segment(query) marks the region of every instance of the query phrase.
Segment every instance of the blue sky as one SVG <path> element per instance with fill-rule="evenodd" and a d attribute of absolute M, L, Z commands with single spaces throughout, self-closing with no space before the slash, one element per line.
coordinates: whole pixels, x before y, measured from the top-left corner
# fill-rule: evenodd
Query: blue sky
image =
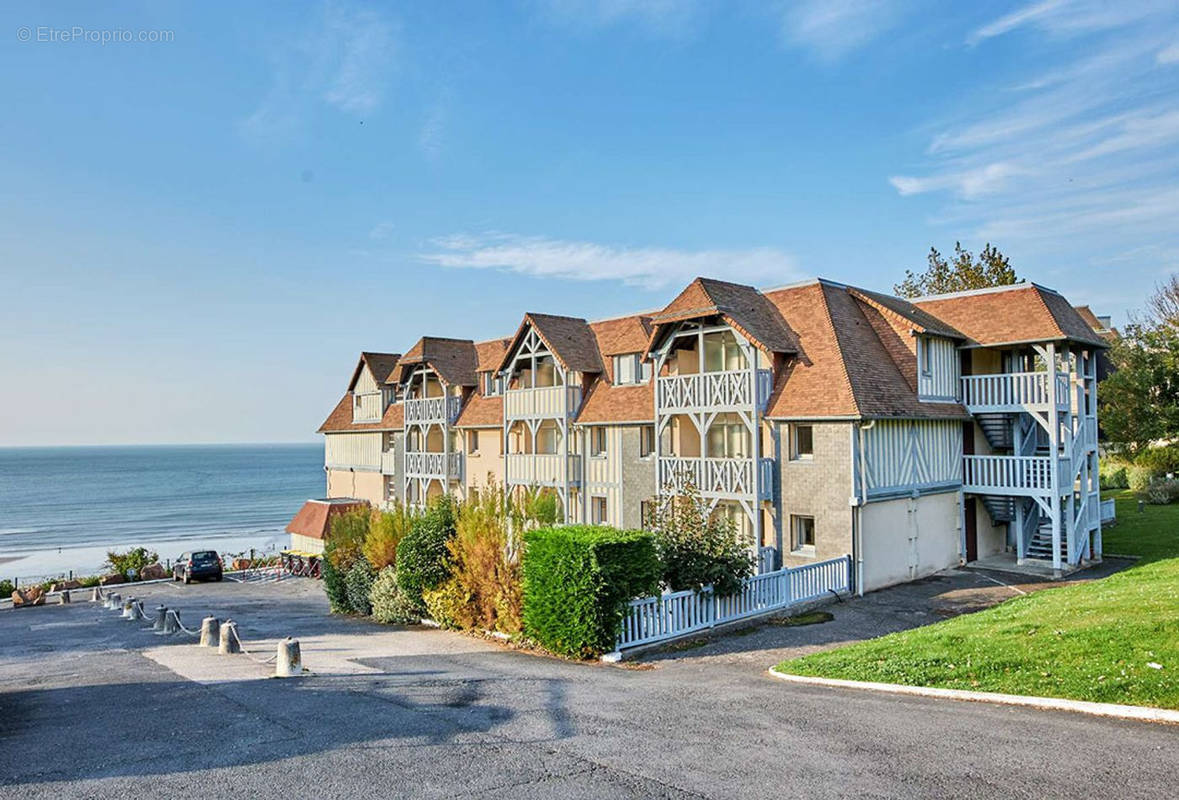
<path fill-rule="evenodd" d="M 770 286 L 818 275 L 887 291 L 931 247 L 998 245 L 1022 274 L 1123 320 L 1179 259 L 1179 12 L 1174 3 L 857 1 L 525 0 L 499 3 L 55 3 L 0 10 L 0 445 L 129 442 L 306 441 L 340 395 L 359 349 L 404 350 L 421 334 L 487 338 L 511 333 L 525 310 L 602 317 L 662 305 L 696 273 Z"/>

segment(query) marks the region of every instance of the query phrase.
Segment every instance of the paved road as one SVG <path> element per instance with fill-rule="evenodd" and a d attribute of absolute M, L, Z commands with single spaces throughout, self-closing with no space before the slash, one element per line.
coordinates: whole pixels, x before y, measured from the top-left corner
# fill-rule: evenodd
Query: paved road
<path fill-rule="evenodd" d="M 139 593 L 179 608 L 190 627 L 207 611 L 237 619 L 247 643 L 262 647 L 290 632 L 300 637 L 312 676 L 295 681 L 264 680 L 268 670 L 243 656 L 219 657 L 178 639 L 167 641 L 88 604 L 0 612 L 0 797 L 127 797 L 135 795 L 225 797 L 754 797 L 1173 797 L 1179 781 L 1179 729 L 1074 715 L 788 685 L 765 677 L 764 667 L 807 637 L 840 638 L 805 628 L 764 628 L 670 658 L 654 658 L 634 669 L 570 663 L 507 650 L 500 645 L 441 631 L 394 628 L 328 617 L 318 585 L 298 579 L 275 585 L 158 586 Z M 833 632 L 885 619 L 889 595 L 834 607 Z M 920 604 L 896 602 L 896 609 L 917 612 Z"/>

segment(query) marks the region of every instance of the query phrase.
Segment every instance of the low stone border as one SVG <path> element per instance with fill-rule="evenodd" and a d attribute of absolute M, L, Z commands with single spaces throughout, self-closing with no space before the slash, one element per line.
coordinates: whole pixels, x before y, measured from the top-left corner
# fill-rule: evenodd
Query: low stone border
<path fill-rule="evenodd" d="M 887 693 L 1037 708 L 1043 710 L 1067 711 L 1092 715 L 1166 724 L 1179 724 L 1179 710 L 1044 697 L 949 689 L 796 675 L 780 672 L 772 666 L 768 671 L 772 677 L 789 682 L 837 688 L 845 688 L 875 691 Z"/>

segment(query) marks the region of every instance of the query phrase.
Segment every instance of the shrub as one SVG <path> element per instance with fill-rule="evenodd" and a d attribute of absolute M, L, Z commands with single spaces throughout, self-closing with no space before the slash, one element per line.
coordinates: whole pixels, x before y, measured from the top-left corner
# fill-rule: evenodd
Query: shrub
<path fill-rule="evenodd" d="M 476 493 L 458 508 L 455 535 L 447 544 L 454 580 L 467 603 L 466 608 L 452 615 L 458 627 L 476 627 L 516 634 L 522 629 L 520 616 L 522 600 L 519 560 L 510 530 L 513 506 L 500 488 L 492 487 Z"/>
<path fill-rule="evenodd" d="M 371 605 L 369 597 L 375 574 L 371 565 L 363 557 L 356 560 L 346 573 L 344 579 L 344 585 L 349 605 L 355 613 L 367 616 L 371 614 Z"/>
<path fill-rule="evenodd" d="M 1131 490 L 1140 495 L 1144 494 L 1147 490 L 1152 480 L 1154 474 L 1149 467 L 1135 463 L 1131 465 L 1127 468 L 1128 485 Z"/>
<path fill-rule="evenodd" d="M 363 557 L 364 544 L 369 530 L 372 514 L 369 508 L 357 508 L 336 516 L 332 518 L 327 540 L 325 542 L 325 560 L 330 560 L 339 572 L 346 573 L 357 560 Z"/>
<path fill-rule="evenodd" d="M 416 519 L 397 547 L 397 572 L 399 586 L 415 608 L 424 611 L 423 591 L 439 587 L 451 574 L 447 543 L 454 534 L 455 528 L 453 500 L 448 496 L 443 496 L 432 502 L 424 514 Z"/>
<path fill-rule="evenodd" d="M 1134 460 L 1135 464 L 1145 468 L 1154 476 L 1179 473 L 1179 446 L 1175 445 L 1152 447 L 1141 452 Z"/>
<path fill-rule="evenodd" d="M 572 525 L 537 529 L 526 533 L 522 566 L 523 584 L 523 626 L 525 633 L 553 652 L 575 657 L 591 657 L 613 648 L 628 600 L 653 593 L 658 589 L 660 570 L 652 535 L 639 531 L 621 531 L 603 526 Z"/>
<path fill-rule="evenodd" d="M 0 580 L 0 598 L 10 598 L 16 588 L 12 581 L 6 579 L 4 580 Z"/>
<path fill-rule="evenodd" d="M 339 570 L 329 558 L 324 558 L 321 567 L 321 572 L 325 593 L 328 599 L 330 607 L 332 613 L 340 613 L 345 614 L 354 613 L 349 601 L 347 589 L 345 582 L 346 573 Z"/>
<path fill-rule="evenodd" d="M 363 554 L 365 558 L 374 569 L 379 571 L 385 567 L 395 565 L 397 547 L 404 536 L 412 526 L 415 516 L 407 507 L 399 503 L 394 503 L 393 507 L 388 511 L 373 510 L 363 546 Z"/>
<path fill-rule="evenodd" d="M 1145 498 L 1148 503 L 1158 505 L 1167 505 L 1179 500 L 1179 479 L 1164 479 L 1154 480 L 1147 488 L 1145 492 Z"/>
<path fill-rule="evenodd" d="M 515 510 L 520 529 L 541 526 L 549 526 L 563 521 L 563 514 L 559 496 L 556 491 L 548 487 L 528 487 L 523 492 L 519 505 Z"/>
<path fill-rule="evenodd" d="M 657 551 L 663 567 L 662 581 L 674 591 L 690 589 L 698 590 L 710 585 L 717 594 L 722 596 L 735 593 L 740 589 L 743 581 L 754 573 L 754 562 L 749 542 L 743 541 L 732 521 L 718 515 L 708 516 L 696 490 L 690 486 L 658 506 L 645 526 L 654 533 Z"/>
<path fill-rule="evenodd" d="M 99 575 L 87 575 L 89 576 L 84 576 L 77 579 L 80 588 L 90 588 L 99 585 L 101 578 Z"/>
<path fill-rule="evenodd" d="M 1129 488 L 1127 469 L 1127 465 L 1122 462 L 1110 459 L 1112 460 L 1102 460 L 1099 465 L 1100 485 L 1102 489 L 1125 489 Z"/>
<path fill-rule="evenodd" d="M 469 594 L 453 576 L 435 588 L 423 590 L 423 601 L 430 618 L 443 627 L 460 629 L 473 627 L 471 613 L 471 599 Z"/>
<path fill-rule="evenodd" d="M 394 624 L 415 623 L 420 621 L 420 616 L 398 586 L 396 572 L 393 567 L 385 567 L 379 571 L 374 581 L 369 595 L 373 619 L 381 623 Z"/>
<path fill-rule="evenodd" d="M 142 547 L 136 547 L 124 553 L 108 551 L 105 566 L 109 566 L 113 572 L 126 576 L 133 569 L 137 578 L 146 566 L 157 563 L 159 559 L 157 554 Z"/>

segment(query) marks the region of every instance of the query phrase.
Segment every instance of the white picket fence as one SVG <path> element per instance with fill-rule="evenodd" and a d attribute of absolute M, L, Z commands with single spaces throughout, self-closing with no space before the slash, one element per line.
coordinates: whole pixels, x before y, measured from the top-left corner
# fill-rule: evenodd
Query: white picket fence
<path fill-rule="evenodd" d="M 786 568 L 747 579 L 738 593 L 718 598 L 708 586 L 703 591 L 685 590 L 630 601 L 616 644 L 616 651 L 657 642 L 744 618 L 779 610 L 836 592 L 849 592 L 851 585 L 851 557 L 845 556 L 802 566 Z"/>

